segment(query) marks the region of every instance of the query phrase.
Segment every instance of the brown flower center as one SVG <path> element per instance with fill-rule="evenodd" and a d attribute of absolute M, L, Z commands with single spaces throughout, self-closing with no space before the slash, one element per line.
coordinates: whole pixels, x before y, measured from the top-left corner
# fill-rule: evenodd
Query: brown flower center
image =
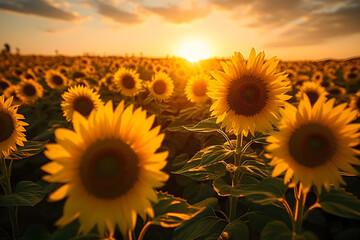
<path fill-rule="evenodd" d="M 129 74 L 125 74 L 122 78 L 122 83 L 125 88 L 129 89 L 133 89 L 135 86 L 135 82 L 134 78 L 130 75 Z"/>
<path fill-rule="evenodd" d="M 351 79 L 356 79 L 357 78 L 357 74 L 352 72 L 351 72 L 348 74 L 348 78 Z"/>
<path fill-rule="evenodd" d="M 311 105 L 314 105 L 317 100 L 318 100 L 319 96 L 318 92 L 314 90 L 309 90 L 305 92 L 308 97 L 310 101 Z"/>
<path fill-rule="evenodd" d="M 23 91 L 25 95 L 30 96 L 30 97 L 35 95 L 36 93 L 36 88 L 31 84 L 27 84 L 23 87 Z"/>
<path fill-rule="evenodd" d="M 34 79 L 34 76 L 28 73 L 26 73 L 25 76 L 26 79 Z"/>
<path fill-rule="evenodd" d="M 255 115 L 261 112 L 266 105 L 268 97 L 266 86 L 262 79 L 254 76 L 248 75 L 244 75 L 239 78 L 232 81 L 228 89 L 227 101 L 231 108 L 236 114 L 241 115 L 247 116 L 247 117 Z"/>
<path fill-rule="evenodd" d="M 341 90 L 338 88 L 334 88 L 330 90 L 329 89 L 329 93 L 333 94 L 334 95 L 340 95 L 341 94 Z"/>
<path fill-rule="evenodd" d="M 78 112 L 84 116 L 89 116 L 89 115 L 94 108 L 94 104 L 92 100 L 89 97 L 85 96 L 81 96 L 79 97 L 78 97 L 74 100 L 73 105 L 74 110 L 78 111 Z"/>
<path fill-rule="evenodd" d="M 130 146 L 119 139 L 105 139 L 99 141 L 88 147 L 81 159 L 80 168 L 79 167 L 81 181 L 88 192 L 99 198 L 110 199 L 114 199 L 124 194 L 133 187 L 134 183 L 137 181 L 139 169 L 138 165 L 139 161 L 137 156 Z"/>
<path fill-rule="evenodd" d="M 62 85 L 63 84 L 63 80 L 61 76 L 57 75 L 53 75 L 52 78 L 52 82 L 56 85 Z"/>
<path fill-rule="evenodd" d="M 106 83 L 107 85 L 111 85 L 113 82 L 113 76 L 110 76 L 106 78 Z"/>
<path fill-rule="evenodd" d="M 307 167 L 313 168 L 324 164 L 331 160 L 335 153 L 337 145 L 335 136 L 328 127 L 318 123 L 310 123 L 300 127 L 293 132 L 290 138 L 289 143 L 289 149 L 290 155 L 294 158 L 296 162 Z"/>
<path fill-rule="evenodd" d="M 206 82 L 202 81 L 198 81 L 194 82 L 194 83 L 192 87 L 192 90 L 193 94 L 199 97 L 201 97 L 205 95 L 206 95 L 207 87 L 207 86 Z"/>
<path fill-rule="evenodd" d="M 15 127 L 14 124 L 12 117 L 7 113 L 2 111 L 0 111 L 0 142 L 2 142 L 6 140 L 11 136 L 13 132 Z"/>
<path fill-rule="evenodd" d="M 166 91 L 167 87 L 166 83 L 162 80 L 158 80 L 154 82 L 153 87 L 154 92 L 158 95 L 164 94 Z"/>

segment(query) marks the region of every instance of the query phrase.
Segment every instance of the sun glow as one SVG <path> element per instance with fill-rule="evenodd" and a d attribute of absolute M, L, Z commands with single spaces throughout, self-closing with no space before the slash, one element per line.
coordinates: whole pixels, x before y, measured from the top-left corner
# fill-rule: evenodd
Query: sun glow
<path fill-rule="evenodd" d="M 204 59 L 210 58 L 210 51 L 207 43 L 204 41 L 196 39 L 197 40 L 193 39 L 182 43 L 179 48 L 179 56 L 188 60 L 189 61 L 193 62 L 198 61 Z"/>

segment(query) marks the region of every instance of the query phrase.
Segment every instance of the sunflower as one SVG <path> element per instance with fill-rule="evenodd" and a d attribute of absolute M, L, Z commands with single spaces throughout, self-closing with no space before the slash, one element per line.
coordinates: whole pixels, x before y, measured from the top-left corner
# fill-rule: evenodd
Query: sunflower
<path fill-rule="evenodd" d="M 346 93 L 346 89 L 342 87 L 336 85 L 332 85 L 334 86 L 329 87 L 326 89 L 328 93 L 332 95 L 334 97 L 338 98 L 344 96 Z"/>
<path fill-rule="evenodd" d="M 91 88 L 84 86 L 76 86 L 72 87 L 62 94 L 64 101 L 61 102 L 61 107 L 63 111 L 63 115 L 67 118 L 65 119 L 70 122 L 73 118 L 74 111 L 78 112 L 83 116 L 87 118 L 90 114 L 93 109 L 96 110 L 104 104 L 100 101 L 100 96 L 94 92 Z"/>
<path fill-rule="evenodd" d="M 179 67 L 181 68 L 177 68 L 175 72 L 175 76 L 179 79 L 187 79 L 189 75 L 190 75 L 189 70 L 184 67 Z"/>
<path fill-rule="evenodd" d="M 255 128 L 261 132 L 272 129 L 271 123 L 275 121 L 280 106 L 282 106 L 284 101 L 291 97 L 285 94 L 289 88 L 289 82 L 284 73 L 275 73 L 278 62 L 274 57 L 264 63 L 265 54 L 261 53 L 256 56 L 255 50 L 253 48 L 247 63 L 241 54 L 236 52 L 231 61 L 221 62 L 223 68 L 225 72 L 219 71 L 212 71 L 211 73 L 215 80 L 209 83 L 208 91 L 208 96 L 215 100 L 210 110 L 212 115 L 217 117 L 217 123 L 222 122 L 222 127 L 226 127 L 226 131 L 232 131 L 237 135 L 243 132 L 246 137 L 249 132 L 254 135 Z"/>
<path fill-rule="evenodd" d="M 208 75 L 202 74 L 198 74 L 200 75 L 193 75 L 188 81 L 185 88 L 185 91 L 187 99 L 191 102 L 198 103 L 202 103 L 209 99 L 207 95 L 207 91 L 208 85 L 210 81 L 210 77 Z"/>
<path fill-rule="evenodd" d="M 325 88 L 321 86 L 318 82 L 313 82 L 307 81 L 302 85 L 296 96 L 297 99 L 300 100 L 303 98 L 304 94 L 306 94 L 310 101 L 311 105 L 314 105 L 317 100 L 322 96 L 324 96 L 328 95 L 328 93 L 325 89 Z"/>
<path fill-rule="evenodd" d="M 17 87 L 16 85 L 12 85 L 7 88 L 6 89 L 3 93 L 6 98 L 14 97 L 13 98 L 13 102 L 12 100 L 13 105 L 21 105 L 22 103 L 21 99 L 17 96 L 16 91 Z"/>
<path fill-rule="evenodd" d="M 24 119 L 23 115 L 17 113 L 18 105 L 12 105 L 13 97 L 9 97 L 6 101 L 4 95 L 0 95 L 0 126 L 2 130 L 0 132 L 0 157 L 6 157 L 13 151 L 17 149 L 16 145 L 24 146 L 23 142 L 27 141 L 23 132 L 25 132 L 24 126 L 29 125 L 25 122 L 20 120 Z"/>
<path fill-rule="evenodd" d="M 315 71 L 311 77 L 311 81 L 318 82 L 318 83 L 322 82 L 323 78 L 323 72 L 319 71 L 316 71 L 316 73 Z"/>
<path fill-rule="evenodd" d="M 46 72 L 46 76 L 45 78 L 46 82 L 50 88 L 55 89 L 61 90 L 67 86 L 67 78 L 61 73 L 57 71 L 51 70 L 50 70 Z"/>
<path fill-rule="evenodd" d="M 357 84 L 355 83 L 359 82 L 360 78 L 360 70 L 354 70 L 352 71 L 348 70 L 343 73 L 343 77 L 345 81 L 352 84 Z"/>
<path fill-rule="evenodd" d="M 360 117 L 360 90 L 358 90 L 356 94 L 351 98 L 350 107 L 355 110 L 357 111 L 357 116 Z"/>
<path fill-rule="evenodd" d="M 30 69 L 27 70 L 27 71 L 22 74 L 21 78 L 25 79 L 29 79 L 37 81 L 37 78 L 34 72 Z"/>
<path fill-rule="evenodd" d="M 27 79 L 24 79 L 17 85 L 16 90 L 16 94 L 21 100 L 24 104 L 28 104 L 30 105 L 34 104 L 37 100 L 43 96 L 43 89 L 42 85 L 35 81 L 31 79 L 25 80 Z"/>
<path fill-rule="evenodd" d="M 151 93 L 154 97 L 156 99 L 162 101 L 167 100 L 172 96 L 174 89 L 174 85 L 172 79 L 165 73 L 159 72 L 154 75 L 153 74 L 152 80 L 149 84 L 148 88 Z"/>
<path fill-rule="evenodd" d="M 270 165 L 275 166 L 272 175 L 275 177 L 286 171 L 284 180 L 286 184 L 292 178 L 292 182 L 296 184 L 300 181 L 307 191 L 313 183 L 320 192 L 323 185 L 327 190 L 332 185 L 346 184 L 342 178 L 339 170 L 349 173 L 357 173 L 350 164 L 360 164 L 359 159 L 354 156 L 360 152 L 352 148 L 358 143 L 360 124 L 349 124 L 356 116 L 356 111 L 346 107 L 346 103 L 334 107 L 335 98 L 325 102 L 326 97 L 320 97 L 312 107 L 308 97 L 304 96 L 297 109 L 290 104 L 286 103 L 285 108 L 281 110 L 282 118 L 278 127 L 279 131 L 274 133 L 266 139 L 270 144 L 267 148 L 273 156 Z"/>
<path fill-rule="evenodd" d="M 88 119 L 75 112 L 73 123 L 74 131 L 66 129 L 57 129 L 55 133 L 57 144 L 47 144 L 47 149 L 44 153 L 52 161 L 42 166 L 42 170 L 50 174 L 43 178 L 50 182 L 61 182 L 65 184 L 49 196 L 50 200 L 56 201 L 68 197 L 65 203 L 63 216 L 57 221 L 57 225 L 64 226 L 78 217 L 80 224 L 79 232 L 87 234 L 95 225 L 102 236 L 107 228 L 111 233 L 117 225 L 124 236 L 130 229 L 134 229 L 138 213 L 144 220 L 148 216 L 153 217 L 154 213 L 150 202 L 157 202 L 157 197 L 153 189 L 163 186 L 164 182 L 168 180 L 168 175 L 160 170 L 166 165 L 167 152 L 157 152 L 164 138 L 164 134 L 159 134 L 160 126 L 151 129 L 156 116 L 146 117 L 146 112 L 140 108 L 133 111 L 133 104 L 125 109 L 123 100 L 114 111 L 111 99 L 105 106 L 97 111 L 92 111 Z"/>
<path fill-rule="evenodd" d="M 141 81 L 139 78 L 139 74 L 135 71 L 130 69 L 122 68 L 115 73 L 114 78 L 114 82 L 117 89 L 119 91 L 124 95 L 128 96 L 132 96 L 136 95 L 139 91 L 141 87 Z"/>
<path fill-rule="evenodd" d="M 114 75 L 110 73 L 108 73 L 101 79 L 101 83 L 103 83 L 103 85 L 107 87 L 109 90 L 113 90 L 115 86 L 114 83 Z"/>

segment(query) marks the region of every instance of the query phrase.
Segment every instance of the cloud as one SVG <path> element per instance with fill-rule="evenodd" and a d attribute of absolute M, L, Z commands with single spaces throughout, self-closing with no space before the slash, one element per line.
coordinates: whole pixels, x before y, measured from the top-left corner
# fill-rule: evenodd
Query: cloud
<path fill-rule="evenodd" d="M 208 6 L 204 7 L 198 7 L 195 5 L 188 9 L 183 9 L 176 6 L 172 4 L 168 4 L 168 6 L 164 7 L 154 7 L 144 6 L 145 9 L 164 18 L 166 21 L 177 24 L 190 23 L 197 19 L 205 18 L 210 13 L 210 9 Z"/>
<path fill-rule="evenodd" d="M 71 22 L 82 20 L 85 19 L 76 13 L 67 11 L 62 9 L 58 7 L 54 4 L 49 1 L 43 0 L 0 0 L 0 9 L 18 13 L 29 15 L 34 15 L 53 19 L 66 21 Z"/>
<path fill-rule="evenodd" d="M 325 42 L 329 39 L 337 37 L 350 35 L 360 33 L 360 14 L 359 16 L 360 8 L 360 2 L 356 0 L 351 1 L 341 1 L 345 4 L 338 4 L 342 2 L 337 0 L 337 5 L 334 5 L 330 8 L 329 6 L 320 8 L 304 17 L 302 21 L 280 34 L 277 40 L 268 44 L 268 45 L 273 47 L 292 46 L 319 44 Z"/>
<path fill-rule="evenodd" d="M 214 5 L 215 7 L 226 10 L 231 10 L 238 7 L 239 6 L 243 5 L 247 5 L 254 1 L 252 0 L 210 0 L 210 3 Z"/>
<path fill-rule="evenodd" d="M 99 14 L 105 17 L 109 18 L 118 23 L 129 24 L 134 24 L 141 23 L 142 19 L 137 15 L 133 13 L 130 13 L 111 5 L 104 2 L 103 1 L 95 0 L 95 7 L 96 7 Z"/>

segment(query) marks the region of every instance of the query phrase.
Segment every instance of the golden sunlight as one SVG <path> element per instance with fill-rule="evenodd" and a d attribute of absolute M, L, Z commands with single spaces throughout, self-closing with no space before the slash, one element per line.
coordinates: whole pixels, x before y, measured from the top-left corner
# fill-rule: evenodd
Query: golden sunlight
<path fill-rule="evenodd" d="M 209 58 L 210 56 L 210 51 L 208 45 L 205 41 L 198 39 L 192 39 L 184 42 L 180 45 L 179 50 L 179 56 L 188 60 L 189 61 L 193 62 Z"/>

